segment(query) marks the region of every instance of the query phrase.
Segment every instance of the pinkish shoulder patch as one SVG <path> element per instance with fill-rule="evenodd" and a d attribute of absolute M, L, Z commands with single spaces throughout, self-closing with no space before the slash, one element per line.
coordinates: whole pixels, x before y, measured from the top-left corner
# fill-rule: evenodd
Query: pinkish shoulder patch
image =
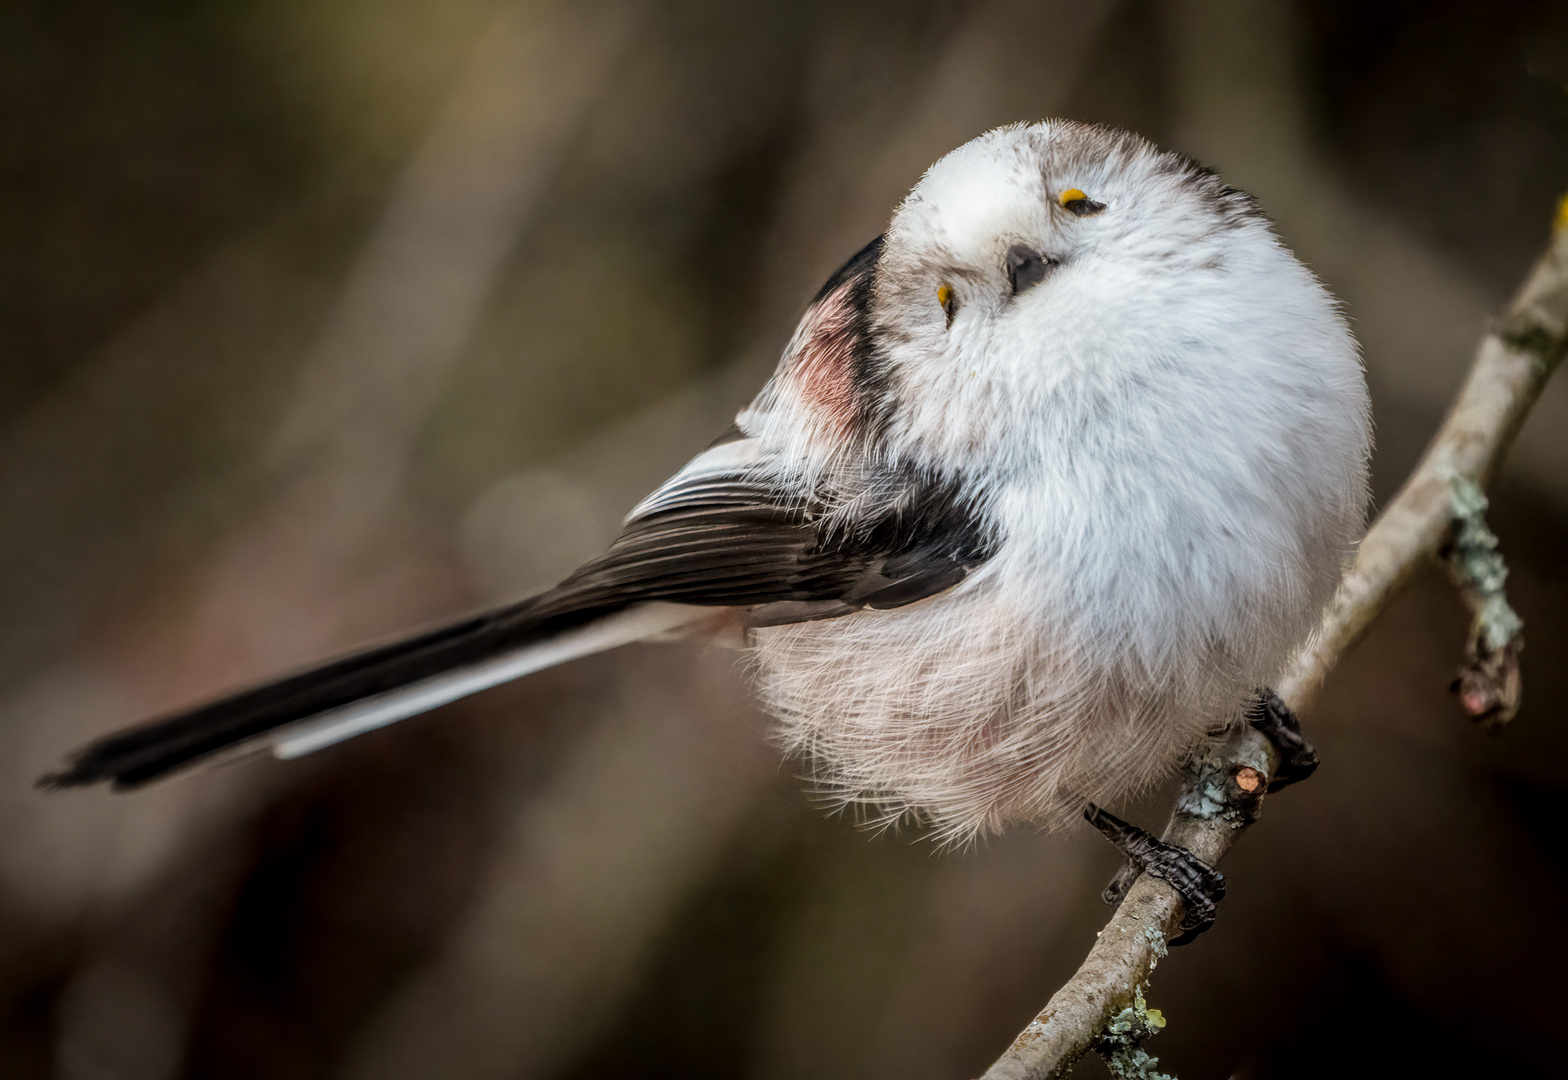
<path fill-rule="evenodd" d="M 801 337 L 802 343 L 792 359 L 790 374 L 801 400 L 827 423 L 846 433 L 856 424 L 859 410 L 853 367 L 854 360 L 855 312 L 849 298 L 853 284 L 846 282 L 824 297 L 807 316 Z"/>

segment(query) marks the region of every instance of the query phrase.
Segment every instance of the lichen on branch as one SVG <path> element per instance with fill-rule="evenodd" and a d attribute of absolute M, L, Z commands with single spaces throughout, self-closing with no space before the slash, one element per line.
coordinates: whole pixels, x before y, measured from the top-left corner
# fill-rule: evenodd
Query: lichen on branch
<path fill-rule="evenodd" d="M 1508 723 L 1518 711 L 1522 696 L 1522 680 L 1518 655 L 1523 647 L 1523 622 L 1507 600 L 1504 588 L 1508 573 L 1497 539 L 1485 520 L 1488 498 L 1475 482 L 1465 477 L 1454 477 L 1450 488 L 1454 531 L 1445 559 L 1451 577 L 1473 615 L 1465 653 L 1466 658 L 1453 687 L 1467 716 L 1491 730 Z"/>

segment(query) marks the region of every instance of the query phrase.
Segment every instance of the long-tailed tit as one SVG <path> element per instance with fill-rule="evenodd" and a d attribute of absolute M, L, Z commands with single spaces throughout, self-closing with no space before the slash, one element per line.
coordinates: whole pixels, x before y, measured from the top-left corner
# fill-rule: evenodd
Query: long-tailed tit
<path fill-rule="evenodd" d="M 635 508 L 609 550 L 542 595 L 93 742 L 49 783 L 135 786 L 217 753 L 262 747 L 290 759 L 555 663 L 673 630 L 739 622 L 746 630 L 759 688 L 788 748 L 806 757 L 841 798 L 924 817 L 944 839 L 961 839 L 1019 821 L 1056 826 L 1094 803 L 1126 797 L 1166 775 L 1216 726 L 1240 723 L 1312 628 L 1363 526 L 1369 437 L 1368 399 L 1356 345 L 1332 297 L 1281 243 L 1251 197 L 1192 162 L 1126 132 L 1050 120 L 993 130 L 947 155 L 928 171 L 894 214 L 887 231 L 849 260 L 811 302 L 773 377 L 730 430 Z M 1279 718 L 1278 701 L 1265 694 L 1259 714 Z"/>

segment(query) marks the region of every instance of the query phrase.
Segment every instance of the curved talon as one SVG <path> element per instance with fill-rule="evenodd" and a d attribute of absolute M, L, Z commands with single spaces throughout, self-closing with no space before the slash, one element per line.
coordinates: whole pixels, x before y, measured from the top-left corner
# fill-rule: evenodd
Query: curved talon
<path fill-rule="evenodd" d="M 1303 734 L 1298 720 L 1290 709 L 1271 688 L 1263 688 L 1258 691 L 1258 698 L 1246 713 L 1246 719 L 1274 745 L 1279 755 L 1280 763 L 1268 785 L 1268 792 L 1272 793 L 1311 776 L 1319 766 L 1319 758 L 1312 744 Z"/>
<path fill-rule="evenodd" d="M 1148 832 L 1091 803 L 1084 811 L 1085 818 L 1123 852 L 1130 864 L 1142 872 L 1165 881 L 1182 896 L 1184 912 L 1179 935 L 1168 944 L 1174 946 L 1189 943 L 1213 924 L 1218 902 L 1224 898 L 1226 887 L 1223 874 L 1185 848 L 1163 842 Z M 1107 902 L 1118 903 L 1136 875 L 1123 871 L 1105 892 Z"/>

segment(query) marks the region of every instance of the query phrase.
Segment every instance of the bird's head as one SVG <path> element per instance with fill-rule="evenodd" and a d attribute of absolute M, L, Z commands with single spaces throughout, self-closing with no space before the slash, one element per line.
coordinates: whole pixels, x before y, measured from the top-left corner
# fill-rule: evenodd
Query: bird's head
<path fill-rule="evenodd" d="M 951 152 L 929 169 L 896 211 L 886 234 L 833 277 L 808 312 L 780 374 L 826 431 L 873 432 L 895 444 L 974 458 L 1063 397 L 1085 399 L 1177 363 L 1196 379 L 1228 377 L 1238 351 L 1279 351 L 1281 338 L 1312 347 L 1329 337 L 1353 350 L 1331 298 L 1280 242 L 1250 196 L 1226 185 L 1209 170 L 1130 133 L 1064 120 L 998 128 Z"/>

